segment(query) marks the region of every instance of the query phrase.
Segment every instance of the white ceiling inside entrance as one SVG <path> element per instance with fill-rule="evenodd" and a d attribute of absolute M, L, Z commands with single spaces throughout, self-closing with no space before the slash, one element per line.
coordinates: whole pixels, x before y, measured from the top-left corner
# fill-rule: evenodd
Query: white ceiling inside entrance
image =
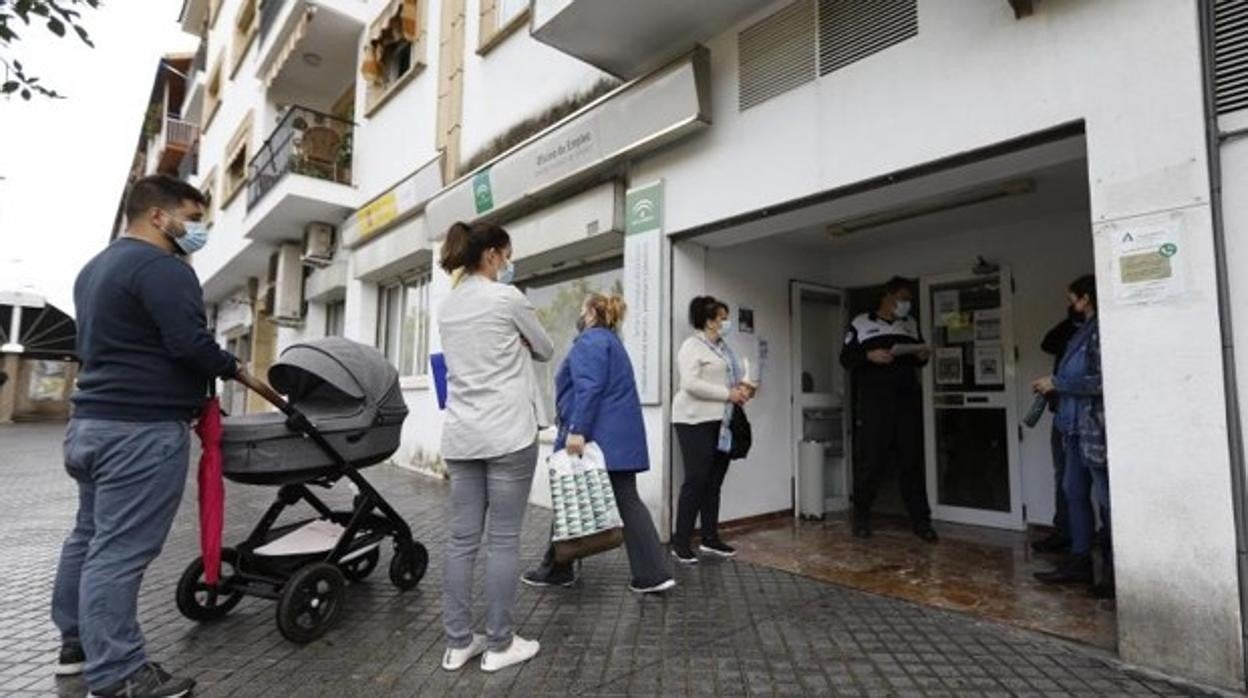
<path fill-rule="evenodd" d="M 992 227 L 1004 221 L 1021 222 L 1064 212 L 1089 210 L 1086 156 L 1081 137 L 1000 155 L 873 189 L 819 202 L 697 237 L 699 243 L 712 247 L 725 247 L 763 239 L 824 251 L 848 251 L 904 240 L 916 240 L 947 235 L 950 230 Z M 1030 191 L 1006 196 L 1000 193 L 1018 183 L 1028 183 Z M 852 232 L 833 236 L 828 229 L 843 226 Z"/>

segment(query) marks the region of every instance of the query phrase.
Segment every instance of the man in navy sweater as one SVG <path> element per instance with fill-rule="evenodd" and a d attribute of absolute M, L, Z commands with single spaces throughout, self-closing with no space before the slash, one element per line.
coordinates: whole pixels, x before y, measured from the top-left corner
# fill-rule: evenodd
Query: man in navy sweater
<path fill-rule="evenodd" d="M 148 659 L 137 620 L 137 598 L 144 570 L 160 552 L 180 502 L 189 463 L 189 424 L 201 410 L 211 380 L 242 377 L 237 358 L 219 347 L 207 328 L 200 281 L 183 257 L 200 249 L 207 241 L 204 194 L 188 184 L 164 175 L 138 179 L 127 196 L 127 230 L 81 270 L 74 287 L 78 326 L 77 349 L 82 365 L 64 448 L 66 470 L 79 486 L 79 506 L 76 522 L 63 547 L 53 595 L 52 616 L 63 638 L 57 675 L 84 673 L 93 696 L 183 696 L 191 691 L 195 682 L 170 675 Z"/>

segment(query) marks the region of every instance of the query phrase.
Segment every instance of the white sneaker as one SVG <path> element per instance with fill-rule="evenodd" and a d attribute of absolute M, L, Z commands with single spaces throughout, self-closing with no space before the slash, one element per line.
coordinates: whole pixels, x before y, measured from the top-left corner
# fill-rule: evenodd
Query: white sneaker
<path fill-rule="evenodd" d="M 630 584 L 630 590 L 637 593 L 646 594 L 660 593 L 671 589 L 677 586 L 676 580 L 670 578 L 656 585 L 648 587 L 640 587 Z"/>
<path fill-rule="evenodd" d="M 513 635 L 513 640 L 507 649 L 502 651 L 486 651 L 481 661 L 481 670 L 488 672 L 494 672 L 510 666 L 522 663 L 531 659 L 538 653 L 541 644 L 537 641 L 525 639 L 517 635 Z"/>
<path fill-rule="evenodd" d="M 472 659 L 482 654 L 486 649 L 486 637 L 482 634 L 474 634 L 469 646 L 460 649 L 448 648 L 445 653 L 442 666 L 445 670 L 452 671 L 458 670 L 467 664 Z"/>

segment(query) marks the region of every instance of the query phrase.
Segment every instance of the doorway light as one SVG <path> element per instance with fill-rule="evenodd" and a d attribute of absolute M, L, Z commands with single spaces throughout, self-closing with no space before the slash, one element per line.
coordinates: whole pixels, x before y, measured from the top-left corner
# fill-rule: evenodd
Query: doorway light
<path fill-rule="evenodd" d="M 880 227 L 921 217 L 981 204 L 1004 198 L 1026 195 L 1036 191 L 1036 182 L 1029 177 L 1004 182 L 991 187 L 969 190 L 944 199 L 870 214 L 830 224 L 826 228 L 827 234 L 833 238 L 844 238 L 862 230 Z"/>

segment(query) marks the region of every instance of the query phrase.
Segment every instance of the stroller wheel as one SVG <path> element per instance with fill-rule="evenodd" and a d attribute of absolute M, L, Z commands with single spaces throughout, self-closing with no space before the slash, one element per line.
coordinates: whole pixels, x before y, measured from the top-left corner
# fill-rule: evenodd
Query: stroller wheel
<path fill-rule="evenodd" d="M 345 601 L 346 579 L 336 565 L 320 562 L 300 568 L 283 587 L 277 606 L 277 624 L 282 635 L 290 641 L 303 644 L 313 641 L 323 636 L 340 614 Z"/>
<path fill-rule="evenodd" d="M 370 575 L 378 565 L 380 557 L 380 548 L 374 548 L 368 552 L 339 565 L 340 568 L 347 580 L 354 582 L 362 581 Z"/>
<path fill-rule="evenodd" d="M 226 582 L 236 571 L 238 552 L 231 548 L 224 548 L 221 554 L 221 578 L 217 588 L 211 588 L 204 581 L 204 566 L 202 557 L 195 560 L 187 567 L 179 580 L 176 590 L 176 601 L 179 611 L 187 618 L 200 622 L 213 621 L 224 617 L 243 599 L 243 593 L 236 591 L 227 591 Z"/>
<path fill-rule="evenodd" d="M 428 552 L 423 544 L 414 541 L 409 545 L 397 544 L 390 565 L 390 578 L 395 587 L 404 591 L 412 589 L 421 581 L 427 569 L 429 560 Z"/>

